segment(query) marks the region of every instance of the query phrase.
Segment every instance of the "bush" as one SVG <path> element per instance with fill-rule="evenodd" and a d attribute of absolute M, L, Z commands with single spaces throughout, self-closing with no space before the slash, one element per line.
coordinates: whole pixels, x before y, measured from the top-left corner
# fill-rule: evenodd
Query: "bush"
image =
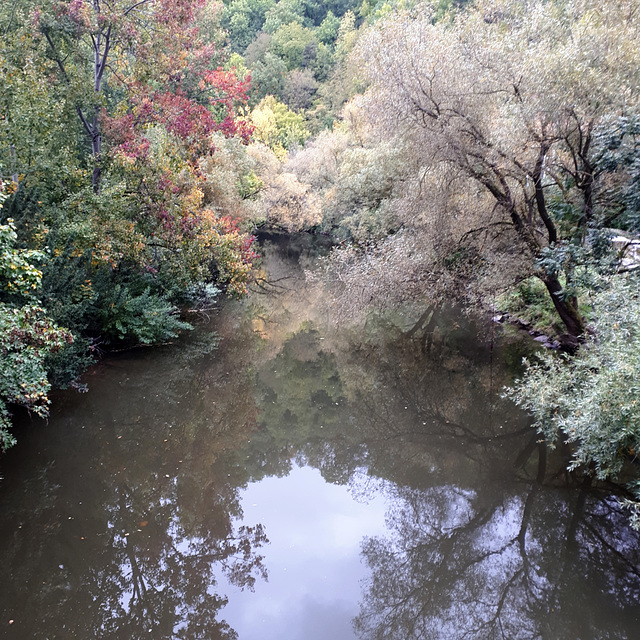
<path fill-rule="evenodd" d="M 47 315 L 35 295 L 40 286 L 41 273 L 30 261 L 35 258 L 43 259 L 42 253 L 18 249 L 14 247 L 17 237 L 13 223 L 10 219 L 8 225 L 0 225 L 0 292 L 0 344 L 0 449 L 4 450 L 15 443 L 15 439 L 9 431 L 10 423 L 9 404 L 20 405 L 42 417 L 48 416 L 50 382 L 47 375 L 46 357 L 73 340 L 70 332 L 57 326 Z"/>
<path fill-rule="evenodd" d="M 605 280 L 603 288 L 594 296 L 595 332 L 573 358 L 546 353 L 537 364 L 529 364 L 526 373 L 507 393 L 515 402 L 533 414 L 535 426 L 551 445 L 561 438 L 573 447 L 573 459 L 568 468 L 593 467 L 598 479 L 618 478 L 625 461 L 636 457 L 640 447 L 640 278 L 632 275 L 618 275 Z M 640 483 L 635 483 L 634 489 L 640 501 Z"/>
<path fill-rule="evenodd" d="M 193 328 L 188 323 L 181 321 L 177 315 L 177 309 L 164 297 L 151 293 L 148 288 L 138 295 L 132 293 L 126 286 L 116 285 L 110 293 L 110 297 L 101 306 L 102 325 L 106 336 L 125 342 L 138 342 L 144 344 L 150 344 L 163 342 L 178 335 L 179 331 Z"/>

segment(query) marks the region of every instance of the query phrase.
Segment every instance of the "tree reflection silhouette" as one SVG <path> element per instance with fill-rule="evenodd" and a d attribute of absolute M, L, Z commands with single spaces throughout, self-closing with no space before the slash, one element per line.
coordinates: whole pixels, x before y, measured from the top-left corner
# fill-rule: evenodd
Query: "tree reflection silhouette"
<path fill-rule="evenodd" d="M 363 543 L 362 553 L 371 570 L 355 626 L 358 636 L 369 639 L 458 638 L 627 638 L 639 619 L 640 585 L 638 536 L 628 528 L 627 517 L 612 498 L 604 499 L 583 489 L 577 496 L 535 483 L 522 485 L 520 492 L 501 495 L 478 484 L 474 491 L 451 484 L 422 489 L 400 488 L 394 498 L 396 507 L 386 516 L 393 535 L 383 538 L 370 538 Z"/>
<path fill-rule="evenodd" d="M 474 350 L 454 332 L 444 330 L 433 343 L 427 356 L 405 335 L 338 356 L 339 374 L 352 407 L 357 406 L 349 431 L 367 446 L 367 473 L 393 481 L 386 484 L 390 506 L 387 515 L 389 536 L 366 539 L 361 552 L 371 571 L 354 626 L 359 636 L 368 640 L 452 639 L 615 638 L 632 637 L 640 616 L 640 535 L 629 527 L 628 518 L 608 488 L 592 488 L 589 477 L 567 476 L 558 455 L 547 460 L 547 451 L 528 426 L 528 419 L 498 397 L 496 392 L 508 379 L 508 372 L 501 363 L 511 356 L 499 350 L 491 353 L 476 336 Z"/>
<path fill-rule="evenodd" d="M 308 328 L 291 336 L 258 385 L 263 403 L 277 397 L 278 404 L 260 411 L 264 439 L 287 441 L 289 450 L 302 462 L 318 468 L 329 482 L 352 482 L 354 492 L 360 492 L 358 470 L 385 480 L 391 506 L 387 514 L 391 536 L 366 539 L 361 552 L 372 573 L 364 588 L 361 611 L 353 623 L 359 636 L 368 640 L 452 639 L 629 638 L 640 619 L 640 536 L 629 528 L 628 518 L 608 488 L 591 487 L 589 478 L 565 475 L 562 460 L 554 455 L 547 464 L 547 451 L 531 431 L 526 417 L 497 396 L 499 388 L 510 379 L 502 363 L 512 355 L 496 350 L 493 363 L 489 345 L 470 348 L 454 331 L 440 332 L 426 355 L 420 347 L 422 336 L 405 336 L 386 327 L 384 343 L 367 340 L 338 348 Z M 316 415 L 315 400 L 326 385 L 328 412 Z"/>
<path fill-rule="evenodd" d="M 169 351 L 146 357 L 125 356 L 108 364 L 104 380 L 95 382 L 101 394 L 92 395 L 56 425 L 56 437 L 41 432 L 39 442 L 44 451 L 25 462 L 19 480 L 31 489 L 27 501 L 9 473 L 4 486 L 3 519 L 0 525 L 2 540 L 17 539 L 5 549 L 0 580 L 13 586 L 0 597 L 0 614 L 14 622 L 4 630 L 9 638 L 61 638 L 232 639 L 237 635 L 220 617 L 227 598 L 217 593 L 221 576 L 240 588 L 252 588 L 256 579 L 267 576 L 257 549 L 268 540 L 261 525 L 242 526 L 239 492 L 246 480 L 245 472 L 227 452 L 236 450 L 255 428 L 256 406 L 248 401 L 248 375 L 227 376 L 233 364 L 203 358 L 201 343 L 185 343 L 181 352 Z"/>

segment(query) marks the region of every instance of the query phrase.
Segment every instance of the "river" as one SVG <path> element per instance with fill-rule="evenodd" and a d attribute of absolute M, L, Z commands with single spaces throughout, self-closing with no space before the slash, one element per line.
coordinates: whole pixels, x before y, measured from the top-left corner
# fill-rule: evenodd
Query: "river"
<path fill-rule="evenodd" d="M 422 309 L 373 315 L 354 328 L 335 324 L 320 285 L 305 279 L 304 269 L 313 269 L 320 249 L 309 237 L 271 238 L 263 241 L 264 272 L 249 296 L 198 315 L 197 329 L 170 345 L 108 356 L 84 376 L 89 393 L 58 392 L 48 422 L 23 420 L 16 430 L 19 444 L 0 459 L 0 548 L 0 637 L 14 639 L 200 639 L 279 640 L 534 639 L 637 638 L 640 627 L 640 540 L 612 491 L 564 473 L 562 461 L 544 450 L 526 417 L 500 396 L 529 347 L 522 339 L 450 312 L 431 334 L 412 330 Z"/>

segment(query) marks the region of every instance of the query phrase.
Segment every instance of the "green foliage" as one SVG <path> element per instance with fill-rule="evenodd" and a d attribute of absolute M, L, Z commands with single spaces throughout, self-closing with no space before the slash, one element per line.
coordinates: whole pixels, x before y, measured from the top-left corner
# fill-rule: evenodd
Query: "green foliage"
<path fill-rule="evenodd" d="M 318 40 L 326 44 L 330 44 L 334 43 L 337 37 L 340 24 L 340 19 L 334 15 L 332 11 L 328 11 L 327 15 L 317 29 L 315 33 Z"/>
<path fill-rule="evenodd" d="M 48 415 L 50 383 L 47 376 L 46 357 L 51 353 L 59 350 L 64 344 L 72 342 L 72 335 L 65 329 L 59 328 L 39 305 L 35 295 L 41 281 L 41 272 L 29 262 L 36 256 L 42 258 L 42 254 L 14 248 L 17 237 L 11 220 L 8 225 L 0 225 L 0 288 L 11 293 L 10 302 L 0 301 L 0 449 L 4 450 L 15 443 L 15 439 L 9 431 L 10 425 L 9 403 L 20 405 L 44 418 Z M 0 208 L 4 196 L 0 191 Z"/>
<path fill-rule="evenodd" d="M 234 0 L 229 4 L 225 6 L 222 19 L 222 24 L 228 31 L 232 48 L 236 52 L 244 51 L 254 39 L 264 24 L 266 15 L 277 3 L 273 0 Z"/>
<path fill-rule="evenodd" d="M 255 106 L 261 100 L 270 95 L 281 99 L 284 88 L 284 83 L 287 69 L 286 64 L 281 58 L 269 51 L 267 51 L 251 65 L 252 72 L 252 85 L 254 89 L 250 103 Z"/>
<path fill-rule="evenodd" d="M 334 185 L 325 198 L 325 214 L 323 226 L 341 239 L 349 239 L 359 243 L 366 243 L 383 238 L 397 230 L 400 223 L 391 203 L 394 192 L 394 185 L 402 179 L 404 168 L 401 147 L 394 147 L 385 143 L 375 146 L 364 146 L 354 145 L 344 151 Z"/>
<path fill-rule="evenodd" d="M 467 4 L 469 0 L 434 0 L 433 5 L 433 18 L 434 22 L 451 20 L 455 17 L 455 13 L 463 8 Z"/>
<path fill-rule="evenodd" d="M 317 46 L 317 42 L 311 29 L 304 27 L 299 22 L 292 22 L 281 26 L 273 34 L 270 47 L 272 52 L 279 56 L 285 63 L 289 71 L 295 68 L 306 66 L 315 58 L 315 54 L 310 58 L 305 58 L 305 53 L 310 50 L 314 51 Z"/>
<path fill-rule="evenodd" d="M 515 402 L 533 414 L 535 428 L 552 444 L 559 438 L 571 444 L 574 452 L 570 470 L 582 466 L 594 469 L 597 477 L 602 479 L 618 477 L 625 461 L 636 457 L 640 447 L 640 282 L 636 275 L 618 275 L 604 281 L 602 289 L 594 295 L 595 332 L 574 357 L 545 353 L 537 364 L 529 364 L 525 375 L 507 393 Z"/>
<path fill-rule="evenodd" d="M 335 61 L 331 46 L 324 43 L 320 42 L 315 49 L 315 57 L 311 63 L 310 67 L 314 73 L 314 77 L 320 82 L 326 81 L 329 77 L 334 67 Z"/>
<path fill-rule="evenodd" d="M 193 328 L 188 323 L 181 321 L 177 315 L 177 309 L 167 299 L 156 294 L 151 294 L 149 287 L 139 294 L 132 293 L 126 286 L 116 285 L 109 293 L 109 297 L 101 304 L 102 327 L 106 336 L 111 336 L 118 340 L 136 343 L 149 344 L 164 342 L 177 336 L 180 331 Z"/>
<path fill-rule="evenodd" d="M 558 319 L 557 314 L 550 299 L 546 288 L 539 278 L 533 276 L 518 284 L 514 289 L 498 297 L 495 302 L 499 310 L 519 319 L 544 334 L 551 335 L 562 331 L 562 326 Z"/>
<path fill-rule="evenodd" d="M 563 326 L 559 319 L 546 287 L 538 276 L 531 276 L 495 299 L 495 305 L 499 311 L 505 312 L 522 321 L 533 329 L 544 334 L 552 336 L 563 332 Z M 600 278 L 596 262 L 591 262 L 587 269 L 580 268 L 580 276 L 574 285 L 569 286 L 562 280 L 565 292 L 572 291 L 580 299 L 579 308 L 580 315 L 588 320 L 593 316 L 593 310 L 589 294 L 594 286 L 594 282 Z"/>
<path fill-rule="evenodd" d="M 253 91 L 249 102 L 254 106 L 269 94 L 298 110 L 311 109 L 318 83 L 327 81 L 331 76 L 337 62 L 341 63 L 352 49 L 359 32 L 356 28 L 356 17 L 354 11 L 358 10 L 358 3 L 348 0 L 337 0 L 333 2 L 318 2 L 314 0 L 281 0 L 270 8 L 266 15 L 262 32 L 255 32 L 255 37 L 248 45 L 244 53 L 246 66 L 251 70 Z M 248 0 L 234 0 L 225 10 L 225 16 L 232 16 L 239 21 L 237 29 L 245 33 L 250 33 Z M 303 99 L 291 100 L 292 93 L 301 93 L 295 89 L 300 85 L 299 79 L 292 82 L 290 72 L 303 73 L 313 73 L 313 83 L 306 81 Z M 337 115 L 337 109 L 327 117 L 322 117 L 323 126 L 330 126 Z M 238 41 L 235 28 L 230 24 L 231 17 L 226 17 L 233 43 Z M 319 120 L 316 112 L 308 116 L 310 120 Z"/>
<path fill-rule="evenodd" d="M 260 178 L 252 171 L 247 174 L 242 176 L 241 176 L 238 182 L 238 190 L 242 199 L 255 199 L 264 186 L 264 181 Z"/>
<path fill-rule="evenodd" d="M 352 50 L 358 38 L 358 32 L 356 28 L 356 19 L 353 12 L 347 11 L 341 19 L 338 31 L 335 48 L 336 59 L 343 62 L 347 56 Z"/>
<path fill-rule="evenodd" d="M 302 0 L 280 0 L 267 12 L 263 28 L 264 32 L 274 35 L 282 26 L 294 23 L 303 24 L 304 20 L 304 5 Z"/>
<path fill-rule="evenodd" d="M 608 180 L 601 196 L 606 203 L 607 219 L 608 225 L 640 234 L 640 116 L 632 114 L 628 116 L 619 116 L 605 122 L 597 129 L 595 136 L 595 163 L 597 171 L 608 174 Z"/>
<path fill-rule="evenodd" d="M 244 58 L 238 53 L 233 53 L 225 65 L 225 70 L 229 71 L 233 70 L 238 78 L 244 81 L 250 73 L 248 69 L 245 64 Z"/>
<path fill-rule="evenodd" d="M 16 220 L 0 227 L 0 301 L 3 320 L 2 429 L 8 425 L 6 402 L 18 402 L 44 412 L 49 382 L 67 386 L 91 361 L 102 345 L 162 342 L 189 326 L 176 316 L 176 305 L 190 302 L 190 292 L 218 287 L 235 296 L 244 292 L 251 267 L 253 238 L 248 231 L 261 183 L 246 152 L 252 129 L 241 115 L 250 81 L 241 56 L 225 52 L 218 8 L 213 3 L 172 0 L 147 3 L 25 0 L 0 4 L 0 178 L 9 196 L 0 221 Z M 248 11 L 248 39 L 250 43 L 274 0 L 237 1 L 224 20 Z M 31 396 L 41 398 L 35 404 L 14 390 L 16 382 L 25 382 Z M 36 327 L 45 328 L 48 339 L 38 344 Z M 6 332 L 22 339 L 7 344 Z"/>
<path fill-rule="evenodd" d="M 5 292 L 10 294 L 22 296 L 31 296 L 41 283 L 42 272 L 33 265 L 32 261 L 41 261 L 44 256 L 41 251 L 15 249 L 13 245 L 18 241 L 13 220 L 9 219 L 7 225 L 0 225 L 0 281 Z"/>
<path fill-rule="evenodd" d="M 577 263 L 584 262 L 587 253 L 582 246 L 566 242 L 562 242 L 557 244 L 543 248 L 540 253 L 535 265 L 546 275 L 553 277 L 558 277 L 562 274 L 571 271 Z"/>
<path fill-rule="evenodd" d="M 12 403 L 23 406 L 41 417 L 46 417 L 48 413 L 49 400 L 47 395 L 50 389 L 45 360 L 48 354 L 61 348 L 65 342 L 72 340 L 71 335 L 67 330 L 58 328 L 47 316 L 41 307 L 28 305 L 17 308 L 0 302 L 0 448 L 4 450 L 15 443 L 15 439 L 9 432 L 10 426 L 8 404 Z"/>

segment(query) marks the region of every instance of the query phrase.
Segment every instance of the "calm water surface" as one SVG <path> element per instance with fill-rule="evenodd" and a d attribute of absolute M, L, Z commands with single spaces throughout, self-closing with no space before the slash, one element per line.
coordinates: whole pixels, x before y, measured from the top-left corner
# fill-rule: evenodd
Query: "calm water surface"
<path fill-rule="evenodd" d="M 308 239 L 269 239 L 264 243 L 265 276 L 247 300 L 227 304 L 175 345 L 109 357 L 87 374 L 88 394 L 59 393 L 48 424 L 27 421 L 17 430 L 19 444 L 0 460 L 0 546 L 0 637 L 22 639 L 179 639 L 301 640 L 509 638 L 530 639 L 638 638 L 640 626 L 640 544 L 614 494 L 563 473 L 562 464 L 542 450 L 524 417 L 499 397 L 500 388 L 510 380 L 523 354 L 520 341 L 446 314 L 435 331 L 418 323 L 423 309 L 371 318 L 356 330 L 333 324 L 323 291 L 303 276 L 318 252 Z"/>

